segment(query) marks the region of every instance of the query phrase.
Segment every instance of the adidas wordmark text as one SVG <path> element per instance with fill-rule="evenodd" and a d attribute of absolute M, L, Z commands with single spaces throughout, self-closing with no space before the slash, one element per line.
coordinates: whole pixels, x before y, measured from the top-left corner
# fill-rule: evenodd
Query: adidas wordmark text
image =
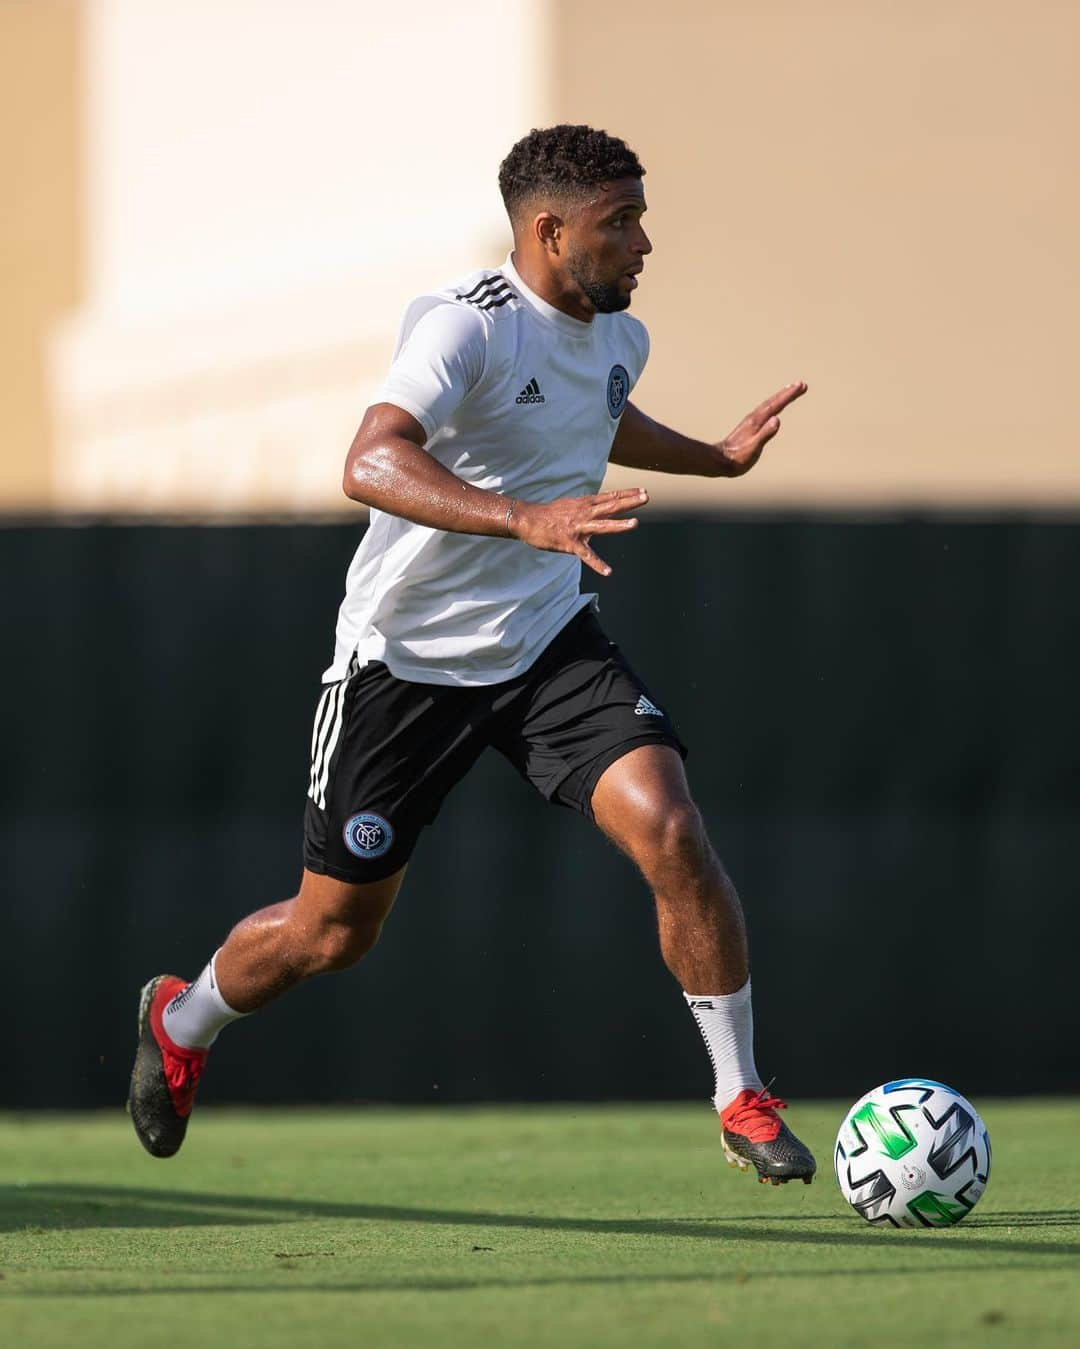
<path fill-rule="evenodd" d="M 517 404 L 529 404 L 544 403 L 546 400 L 544 395 L 540 391 L 538 383 L 535 377 L 530 380 L 528 384 L 518 395 L 515 400 Z"/>

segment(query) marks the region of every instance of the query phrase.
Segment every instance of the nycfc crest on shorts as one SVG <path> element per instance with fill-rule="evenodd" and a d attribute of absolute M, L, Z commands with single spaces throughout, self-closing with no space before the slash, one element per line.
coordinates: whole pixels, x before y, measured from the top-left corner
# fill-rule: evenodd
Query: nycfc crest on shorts
<path fill-rule="evenodd" d="M 372 860 L 384 855 L 392 846 L 394 838 L 393 830 L 389 823 L 379 815 L 369 812 L 363 812 L 352 816 L 346 822 L 343 829 L 344 842 L 351 853 L 364 860 Z"/>
<path fill-rule="evenodd" d="M 607 386 L 607 405 L 610 416 L 614 419 L 620 418 L 629 396 L 630 382 L 628 373 L 622 365 L 616 364 L 612 368 L 609 374 Z"/>

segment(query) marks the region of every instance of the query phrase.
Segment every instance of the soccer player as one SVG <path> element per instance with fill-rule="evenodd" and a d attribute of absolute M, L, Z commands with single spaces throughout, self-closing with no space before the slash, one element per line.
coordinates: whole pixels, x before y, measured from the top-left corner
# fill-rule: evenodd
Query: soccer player
<path fill-rule="evenodd" d="M 626 313 L 648 254 L 642 164 L 624 142 L 587 126 L 562 125 L 532 132 L 514 146 L 500 167 L 499 183 L 514 235 L 506 263 L 415 299 L 407 308 L 388 379 L 360 425 L 345 464 L 344 493 L 371 508 L 370 524 L 348 571 L 332 666 L 325 672 L 314 724 L 299 893 L 241 920 L 193 983 L 161 974 L 143 988 L 129 1108 L 139 1139 L 154 1156 L 170 1156 L 180 1148 L 208 1051 L 221 1029 L 312 976 L 351 967 L 373 947 L 397 897 L 412 850 L 449 791 L 488 745 L 497 748 L 545 798 L 591 819 L 637 865 L 655 897 L 661 952 L 705 1038 L 715 1075 L 714 1100 L 728 1162 L 775 1184 L 815 1174 L 814 1157 L 783 1123 L 755 1067 L 747 942 L 739 899 L 708 839 L 684 772 L 685 749 L 668 714 L 597 622 L 595 596 L 580 593 L 581 563 L 605 577 L 612 571 L 592 542 L 635 527 L 645 490 L 598 491 L 608 463 L 711 478 L 740 476 L 752 468 L 805 383 L 790 384 L 762 403 L 717 444 L 690 439 L 650 419 L 628 400 L 648 357 L 644 325 Z"/>

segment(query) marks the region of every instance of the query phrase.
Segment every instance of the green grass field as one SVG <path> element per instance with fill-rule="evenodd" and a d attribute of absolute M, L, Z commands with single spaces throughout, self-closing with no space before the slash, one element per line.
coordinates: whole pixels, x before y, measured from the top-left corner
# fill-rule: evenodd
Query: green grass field
<path fill-rule="evenodd" d="M 1076 1155 L 1080 1109 L 1071 1101 L 979 1102 L 994 1142 L 995 1164 L 990 1190 L 973 1217 L 944 1232 L 871 1229 L 847 1210 L 833 1182 L 829 1158 L 840 1106 L 799 1106 L 790 1122 L 816 1149 L 822 1169 L 814 1186 L 764 1187 L 724 1166 L 715 1123 L 705 1106 L 388 1109 L 240 1112 L 200 1109 L 183 1152 L 172 1161 L 152 1161 L 137 1145 L 124 1115 L 0 1117 L 0 1345 L 124 1349 L 177 1339 L 210 1346 L 542 1346 L 853 1345 L 1080 1345 L 1080 1187 Z"/>

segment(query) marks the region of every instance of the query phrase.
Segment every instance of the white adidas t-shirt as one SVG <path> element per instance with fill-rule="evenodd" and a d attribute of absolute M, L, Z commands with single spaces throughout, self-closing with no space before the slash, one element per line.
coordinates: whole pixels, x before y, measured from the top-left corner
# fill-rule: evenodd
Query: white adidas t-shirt
<path fill-rule="evenodd" d="M 426 450 L 454 474 L 473 485 L 534 503 L 595 493 L 601 485 L 620 416 L 647 360 L 649 344 L 645 326 L 626 313 L 596 315 L 590 324 L 563 314 L 526 288 L 509 259 L 500 269 L 476 272 L 447 289 L 418 297 L 407 308 L 390 373 L 376 401 L 394 404 L 414 416 L 427 433 Z M 518 540 L 441 531 L 372 509 L 369 528 L 350 565 L 337 625 L 335 658 L 323 681 L 343 679 L 354 651 L 360 663 L 381 659 L 395 676 L 418 683 L 484 685 L 505 681 L 526 670 L 572 617 L 595 598 L 580 593 L 580 561 L 574 556 L 537 550 Z"/>

